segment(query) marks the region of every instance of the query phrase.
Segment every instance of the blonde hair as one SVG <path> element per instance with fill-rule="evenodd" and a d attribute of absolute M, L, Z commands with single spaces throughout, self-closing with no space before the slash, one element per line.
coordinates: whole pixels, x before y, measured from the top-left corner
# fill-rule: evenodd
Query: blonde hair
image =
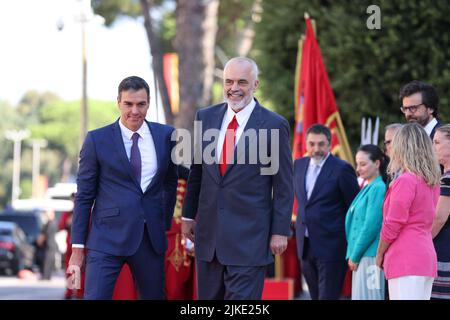
<path fill-rule="evenodd" d="M 429 186 L 435 186 L 440 184 L 441 173 L 437 157 L 434 151 L 431 140 L 423 128 L 419 125 L 415 123 L 403 125 L 395 134 L 392 141 L 391 160 L 388 167 L 388 173 L 392 176 L 401 171 L 409 171 L 424 179 Z"/>

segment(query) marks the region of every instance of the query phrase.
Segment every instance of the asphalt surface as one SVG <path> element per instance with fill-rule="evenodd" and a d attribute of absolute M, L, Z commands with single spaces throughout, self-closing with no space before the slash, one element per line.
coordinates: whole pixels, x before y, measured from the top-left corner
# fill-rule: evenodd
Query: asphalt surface
<path fill-rule="evenodd" d="M 65 279 L 62 271 L 54 274 L 51 280 L 39 280 L 38 277 L 23 279 L 17 278 L 19 277 L 2 275 L 0 277 L 0 300 L 61 300 L 64 298 L 65 286 Z"/>
<path fill-rule="evenodd" d="M 21 279 L 15 276 L 0 275 L 0 300 L 64 300 L 65 284 L 65 280 L 63 271 L 54 272 L 52 279 L 50 281 L 46 280 L 39 280 L 38 275 L 33 278 Z M 297 300 L 310 300 L 309 294 L 304 279 L 303 280 L 303 293 L 294 298 Z"/>

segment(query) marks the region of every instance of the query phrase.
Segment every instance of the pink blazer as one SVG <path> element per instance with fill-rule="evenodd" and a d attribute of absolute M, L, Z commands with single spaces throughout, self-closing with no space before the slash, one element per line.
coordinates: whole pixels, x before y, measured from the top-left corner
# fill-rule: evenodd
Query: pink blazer
<path fill-rule="evenodd" d="M 383 205 L 383 221 L 381 233 L 381 239 L 391 244 L 385 254 L 383 266 L 386 278 L 390 279 L 409 275 L 437 277 L 437 258 L 432 239 L 432 226 L 439 193 L 439 186 L 429 187 L 423 179 L 409 172 L 405 172 L 398 177 L 388 189 Z"/>

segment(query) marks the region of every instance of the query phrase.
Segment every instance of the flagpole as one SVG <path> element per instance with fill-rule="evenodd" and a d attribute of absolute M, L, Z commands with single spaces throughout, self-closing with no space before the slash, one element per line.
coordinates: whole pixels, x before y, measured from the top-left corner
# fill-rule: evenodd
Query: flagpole
<path fill-rule="evenodd" d="M 298 91 L 301 73 L 301 64 L 302 56 L 303 44 L 305 37 L 306 36 L 302 35 L 301 36 L 298 42 L 298 51 L 296 63 L 295 84 L 295 93 L 294 91 L 295 97 L 295 101 L 294 105 L 295 105 L 296 120 L 298 120 L 298 118 L 297 114 L 299 111 L 300 104 L 299 103 L 299 89 Z"/>
<path fill-rule="evenodd" d="M 355 163 L 353 155 L 350 147 L 348 141 L 345 131 L 340 114 L 341 113 L 337 112 L 336 120 L 337 122 L 338 128 L 342 137 L 342 141 L 344 152 L 347 155 L 348 159 L 347 161 L 354 167 L 355 167 Z"/>
<path fill-rule="evenodd" d="M 314 36 L 318 37 L 317 36 L 316 27 L 316 20 L 314 19 L 310 19 L 310 17 L 308 13 L 309 12 L 305 12 L 304 14 L 304 18 L 310 20 L 311 20 L 312 28 L 313 26 Z"/>

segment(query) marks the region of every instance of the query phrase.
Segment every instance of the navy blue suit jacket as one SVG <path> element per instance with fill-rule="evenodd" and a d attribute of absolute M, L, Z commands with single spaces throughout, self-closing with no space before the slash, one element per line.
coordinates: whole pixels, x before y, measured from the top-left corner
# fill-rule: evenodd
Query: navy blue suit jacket
<path fill-rule="evenodd" d="M 118 256 L 130 256 L 136 252 L 142 240 L 145 221 L 152 245 L 157 253 L 163 254 L 167 246 L 165 231 L 170 229 L 176 197 L 177 178 L 176 167 L 171 160 L 171 151 L 174 144 L 171 140 L 171 135 L 174 129 L 169 126 L 146 121 L 154 141 L 157 159 L 157 172 L 144 193 L 134 176 L 125 149 L 119 124 L 117 120 L 116 122 L 107 126 L 91 131 L 87 135 L 81 151 L 77 181 L 77 189 L 72 228 L 72 243 L 85 244 L 87 248 Z M 91 229 L 88 228 L 91 219 Z"/>
<path fill-rule="evenodd" d="M 310 198 L 307 200 L 305 185 L 306 181 L 306 173 L 310 162 L 310 158 L 306 157 L 298 159 L 294 162 L 294 179 L 295 193 L 298 204 L 296 228 L 297 246 L 298 257 L 301 258 L 303 253 L 305 226 L 307 227 L 311 248 L 315 257 L 323 261 L 336 261 L 345 259 L 346 251 L 345 217 L 349 206 L 359 191 L 359 188 L 354 169 L 346 162 L 330 155 L 324 164 L 316 181 Z"/>
<path fill-rule="evenodd" d="M 243 133 L 235 149 L 235 159 L 246 159 L 245 164 L 229 164 L 223 178 L 220 174 L 218 163 L 211 163 L 192 164 L 188 181 L 186 195 L 183 206 L 183 216 L 197 220 L 195 235 L 196 259 L 209 262 L 214 258 L 214 253 L 221 265 L 248 266 L 263 266 L 273 262 L 273 256 L 270 249 L 270 239 L 273 234 L 289 236 L 293 201 L 293 168 L 289 137 L 289 125 L 285 119 L 257 104 L 250 116 Z M 248 163 L 249 145 L 257 146 L 261 138 L 257 135 L 249 139 L 243 139 L 244 135 L 250 129 L 255 129 L 258 135 L 258 129 L 279 129 L 279 170 L 272 175 L 261 175 L 260 169 L 268 166 L 261 163 L 260 158 L 253 164 Z M 228 105 L 223 103 L 197 111 L 196 120 L 202 122 L 203 133 L 209 129 L 220 129 Z M 204 151 L 211 142 L 207 141 L 201 144 L 200 152 Z M 245 153 L 238 154 L 240 144 L 245 142 Z M 269 132 L 269 138 L 267 143 L 269 152 L 271 143 L 278 143 L 278 141 L 271 141 Z"/>

